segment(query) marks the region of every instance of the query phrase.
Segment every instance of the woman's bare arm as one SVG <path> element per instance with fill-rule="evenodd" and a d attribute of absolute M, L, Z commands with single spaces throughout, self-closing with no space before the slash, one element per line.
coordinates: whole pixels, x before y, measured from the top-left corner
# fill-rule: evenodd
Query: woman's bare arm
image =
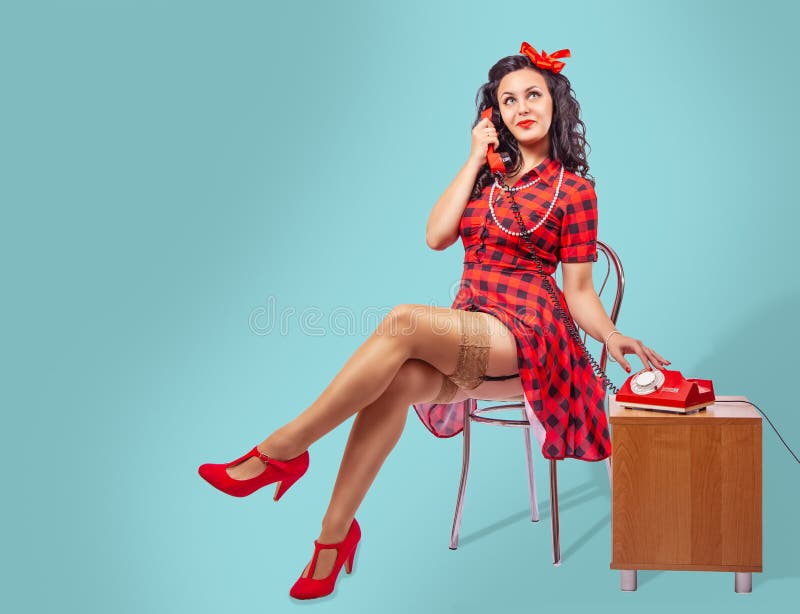
<path fill-rule="evenodd" d="M 488 118 L 483 118 L 472 129 L 471 151 L 467 161 L 434 206 L 429 216 L 426 228 L 426 242 L 433 250 L 444 250 L 457 240 L 460 221 L 469 199 L 479 171 L 486 162 L 488 145 L 493 144 L 499 146 L 498 136 L 493 124 Z"/>
<path fill-rule="evenodd" d="M 444 250 L 457 240 L 460 221 L 469 198 L 479 171 L 483 163 L 480 159 L 470 158 L 464 165 L 433 207 L 428 220 L 426 230 L 426 241 L 429 247 L 435 250 Z"/>
<path fill-rule="evenodd" d="M 645 368 L 664 368 L 671 363 L 638 340 L 621 334 L 609 335 L 616 328 L 608 316 L 595 290 L 592 279 L 592 263 L 567 263 L 561 262 L 563 291 L 568 308 L 578 326 L 601 343 L 608 339 L 607 347 L 611 355 L 626 371 L 630 372 L 630 363 L 624 358 L 625 354 L 634 353 L 640 358 Z"/>

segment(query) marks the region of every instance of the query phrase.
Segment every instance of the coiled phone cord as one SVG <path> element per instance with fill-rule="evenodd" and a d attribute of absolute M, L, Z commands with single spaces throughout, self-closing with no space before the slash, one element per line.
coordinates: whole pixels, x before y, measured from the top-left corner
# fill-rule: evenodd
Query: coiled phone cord
<path fill-rule="evenodd" d="M 553 289 L 549 279 L 543 268 L 541 261 L 535 253 L 532 240 L 519 211 L 519 206 L 514 199 L 514 191 L 509 188 L 508 192 L 511 202 L 510 206 L 523 232 L 523 237 L 527 242 L 531 257 L 543 281 L 543 285 L 550 296 L 557 315 L 565 325 L 570 335 L 582 350 L 584 355 L 592 366 L 595 373 L 605 388 L 616 394 L 618 390 L 588 351 L 571 319 L 562 308 L 558 297 Z M 765 413 L 755 404 L 749 401 L 741 400 L 715 400 L 715 403 L 743 403 L 751 405 L 762 414 L 794 459 L 800 464 L 800 460 L 788 445 Z M 498 181 L 502 175 L 497 174 Z"/>

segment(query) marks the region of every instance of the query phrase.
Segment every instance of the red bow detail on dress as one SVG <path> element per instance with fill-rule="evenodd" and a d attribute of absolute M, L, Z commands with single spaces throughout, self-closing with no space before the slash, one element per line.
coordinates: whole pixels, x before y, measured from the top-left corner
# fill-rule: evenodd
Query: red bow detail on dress
<path fill-rule="evenodd" d="M 557 58 L 567 57 L 571 57 L 569 49 L 562 49 L 548 55 L 543 49 L 540 55 L 528 42 L 523 42 L 520 49 L 520 53 L 524 54 L 532 61 L 534 65 L 540 68 L 550 70 L 555 73 L 560 73 L 565 64 L 557 60 Z"/>

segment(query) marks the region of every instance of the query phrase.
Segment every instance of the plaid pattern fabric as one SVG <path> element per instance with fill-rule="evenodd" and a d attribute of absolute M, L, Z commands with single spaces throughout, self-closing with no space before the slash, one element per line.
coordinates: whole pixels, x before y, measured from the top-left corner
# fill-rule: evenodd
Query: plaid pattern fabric
<path fill-rule="evenodd" d="M 520 377 L 526 398 L 547 433 L 541 452 L 548 459 L 575 458 L 586 461 L 600 461 L 611 455 L 611 444 L 604 406 L 605 391 L 576 343 L 569 337 L 565 325 L 558 318 L 533 261 L 525 257 L 528 250 L 524 239 L 506 234 L 497 227 L 487 206 L 491 186 L 487 186 L 479 199 L 468 202 L 461 220 L 459 231 L 465 250 L 464 269 L 459 289 L 451 308 L 489 312 L 506 325 L 516 337 Z M 588 180 L 565 170 L 558 201 L 546 220 L 532 235 L 532 242 L 564 309 L 569 313 L 566 300 L 552 277 L 558 262 L 596 262 L 597 202 L 594 188 Z M 542 163 L 521 177 L 515 185 L 524 185 L 539 175 L 539 182 L 514 194 L 527 228 L 533 228 L 549 208 L 558 179 L 560 162 L 546 158 Z M 413 406 L 424 424 L 436 437 L 450 437 L 462 432 L 465 402 L 447 404 L 419 403 Z M 520 231 L 506 194 L 495 190 L 493 202 L 497 217 L 508 230 Z"/>

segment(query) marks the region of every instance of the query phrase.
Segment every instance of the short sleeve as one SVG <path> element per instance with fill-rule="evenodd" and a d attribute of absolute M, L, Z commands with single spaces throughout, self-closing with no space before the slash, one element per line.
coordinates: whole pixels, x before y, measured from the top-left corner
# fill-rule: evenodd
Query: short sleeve
<path fill-rule="evenodd" d="M 562 221 L 559 251 L 559 259 L 563 262 L 593 262 L 597 260 L 597 251 L 596 246 L 598 221 L 597 206 L 597 197 L 593 186 L 589 182 L 574 192 L 566 207 L 566 212 Z"/>

